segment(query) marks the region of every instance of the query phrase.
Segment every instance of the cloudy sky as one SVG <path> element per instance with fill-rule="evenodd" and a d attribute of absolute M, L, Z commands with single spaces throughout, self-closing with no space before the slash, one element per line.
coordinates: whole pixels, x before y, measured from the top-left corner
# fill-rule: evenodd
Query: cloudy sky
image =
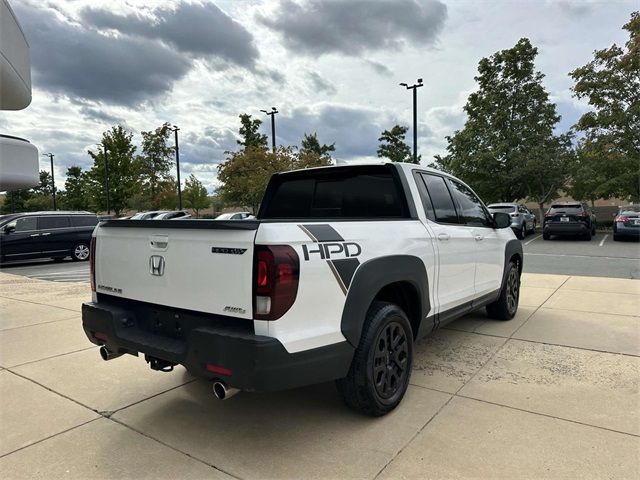
<path fill-rule="evenodd" d="M 557 130 L 566 131 L 587 107 L 571 97 L 569 71 L 589 61 L 594 50 L 627 40 L 622 28 L 638 1 L 528 0 L 441 1 L 437 0 L 220 0 L 212 1 L 108 0 L 9 0 L 31 46 L 33 102 L 24 112 L 0 112 L 0 132 L 26 137 L 42 151 L 56 153 L 56 178 L 63 182 L 67 166 L 91 167 L 87 151 L 111 125 L 122 124 L 132 131 L 138 143 L 141 131 L 151 130 L 166 121 L 179 125 L 182 174 L 195 173 L 212 192 L 216 184 L 216 165 L 225 159 L 224 150 L 234 149 L 239 115 L 244 112 L 269 120 L 259 110 L 276 106 L 280 112 L 276 118 L 278 144 L 298 144 L 303 134 L 317 132 L 321 142 L 336 143 L 335 157 L 348 162 L 374 158 L 380 132 L 396 123 L 411 125 L 411 96 L 398 83 L 425 79 L 418 99 L 419 149 L 425 164 L 446 147 L 445 137 L 464 124 L 463 104 L 475 87 L 474 79 L 478 61 L 527 37 L 540 49 L 536 67 L 546 75 L 545 85 L 563 118 Z M 264 132 L 270 134 L 268 121 L 263 124 Z"/>

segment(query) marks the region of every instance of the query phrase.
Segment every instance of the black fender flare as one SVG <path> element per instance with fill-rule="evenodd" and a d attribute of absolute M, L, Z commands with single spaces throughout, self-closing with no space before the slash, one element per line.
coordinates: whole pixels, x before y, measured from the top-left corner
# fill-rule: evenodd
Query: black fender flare
<path fill-rule="evenodd" d="M 504 287 L 507 277 L 508 272 L 507 268 L 511 258 L 515 255 L 519 255 L 519 274 L 521 274 L 523 270 L 524 255 L 521 240 L 513 239 L 508 241 L 505 247 L 505 253 L 503 273 L 501 285 L 501 292 Z"/>
<path fill-rule="evenodd" d="M 419 312 L 421 325 L 430 310 L 429 290 L 427 273 L 424 263 L 419 257 L 408 255 L 393 255 L 376 258 L 366 261 L 357 268 L 347 294 L 341 321 L 341 329 L 342 333 L 349 343 L 355 347 L 359 345 L 366 314 L 377 293 L 387 285 L 398 282 L 407 282 L 415 288 L 421 301 Z"/>

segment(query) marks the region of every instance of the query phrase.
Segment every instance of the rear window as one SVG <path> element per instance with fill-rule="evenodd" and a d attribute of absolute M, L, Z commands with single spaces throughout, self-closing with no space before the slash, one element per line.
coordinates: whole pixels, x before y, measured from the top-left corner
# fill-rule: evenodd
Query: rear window
<path fill-rule="evenodd" d="M 397 180 L 390 169 L 384 166 L 362 167 L 314 170 L 275 177 L 267 192 L 265 204 L 259 215 L 261 219 L 310 218 L 406 218 L 408 209 Z"/>
<path fill-rule="evenodd" d="M 40 230 L 46 229 L 50 229 L 61 228 L 69 227 L 69 217 L 65 216 L 57 215 L 59 216 L 39 217 L 38 226 Z"/>
<path fill-rule="evenodd" d="M 552 205 L 550 209 L 550 213 L 564 212 L 569 213 L 581 211 L 583 210 L 583 208 L 581 204 L 569 204 L 565 205 Z"/>
<path fill-rule="evenodd" d="M 491 210 L 496 210 L 506 212 L 512 212 L 516 210 L 516 206 L 502 205 L 489 205 L 487 208 Z"/>
<path fill-rule="evenodd" d="M 70 217 L 71 222 L 71 226 L 77 227 L 88 226 L 95 226 L 98 222 L 97 216 L 93 215 L 75 215 Z"/>
<path fill-rule="evenodd" d="M 635 214 L 640 212 L 640 206 L 626 206 L 624 207 L 620 207 L 619 213 L 622 214 Z"/>

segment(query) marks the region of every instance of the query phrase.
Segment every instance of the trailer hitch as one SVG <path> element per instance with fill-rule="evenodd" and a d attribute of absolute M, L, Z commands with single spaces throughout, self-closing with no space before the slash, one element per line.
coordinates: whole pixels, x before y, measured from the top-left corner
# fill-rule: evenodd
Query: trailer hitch
<path fill-rule="evenodd" d="M 156 371 L 169 372 L 173 371 L 174 366 L 178 364 L 160 359 L 146 355 L 145 356 L 145 361 L 149 364 L 151 369 Z"/>

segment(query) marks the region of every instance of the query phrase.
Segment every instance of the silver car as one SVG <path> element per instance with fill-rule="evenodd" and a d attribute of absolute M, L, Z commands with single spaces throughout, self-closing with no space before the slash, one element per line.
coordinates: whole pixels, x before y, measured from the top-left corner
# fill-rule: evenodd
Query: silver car
<path fill-rule="evenodd" d="M 487 207 L 491 213 L 501 212 L 509 214 L 511 218 L 511 228 L 519 239 L 523 238 L 527 235 L 535 232 L 537 220 L 534 214 L 530 212 L 528 208 L 523 205 L 515 203 L 495 203 L 487 206 Z"/>

